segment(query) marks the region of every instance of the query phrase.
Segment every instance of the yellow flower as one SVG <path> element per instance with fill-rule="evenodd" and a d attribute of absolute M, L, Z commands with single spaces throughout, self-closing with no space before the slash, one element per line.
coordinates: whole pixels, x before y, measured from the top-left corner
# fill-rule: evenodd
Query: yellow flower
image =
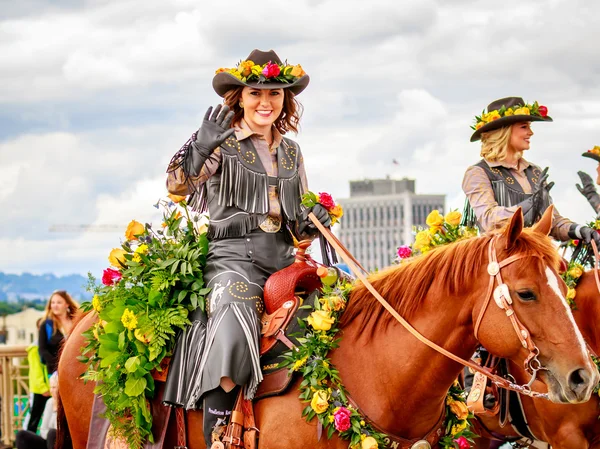
<path fill-rule="evenodd" d="M 530 115 L 530 111 L 529 108 L 525 107 L 521 107 L 515 110 L 514 111 L 514 115 Z"/>
<path fill-rule="evenodd" d="M 576 279 L 578 279 L 583 274 L 583 270 L 578 266 L 574 265 L 568 272 L 568 275 L 573 278 Z"/>
<path fill-rule="evenodd" d="M 505 110 L 504 116 L 507 117 L 505 116 L 510 116 L 514 115 L 514 112 L 512 108 L 509 108 Z"/>
<path fill-rule="evenodd" d="M 329 397 L 328 393 L 324 390 L 317 390 L 314 394 L 310 404 L 314 411 L 318 414 L 325 412 L 328 409 L 329 405 L 328 401 Z"/>
<path fill-rule="evenodd" d="M 426 224 L 431 227 L 441 227 L 444 223 L 444 219 L 443 217 L 438 210 L 433 210 L 428 216 L 426 219 Z"/>
<path fill-rule="evenodd" d="M 121 321 L 125 328 L 132 330 L 136 328 L 137 326 L 137 318 L 136 316 L 133 312 L 126 308 L 123 313 L 121 319 Z"/>
<path fill-rule="evenodd" d="M 365 421 L 363 420 L 361 420 L 360 423 L 361 426 L 365 426 Z"/>
<path fill-rule="evenodd" d="M 100 312 L 102 309 L 98 295 L 94 295 L 92 301 L 92 305 L 94 309 L 96 312 Z"/>
<path fill-rule="evenodd" d="M 330 414 L 329 416 L 328 414 L 328 421 L 331 423 L 333 423 L 335 418 L 334 417 L 334 416 Z"/>
<path fill-rule="evenodd" d="M 424 230 L 417 233 L 413 247 L 415 250 L 419 250 L 423 251 L 423 249 L 431 244 L 431 237 L 428 232 Z"/>
<path fill-rule="evenodd" d="M 125 233 L 125 237 L 129 240 L 137 240 L 137 236 L 142 234 L 145 232 L 145 228 L 143 224 L 140 223 L 135 220 L 132 220 L 128 225 L 126 230 Z"/>
<path fill-rule="evenodd" d="M 441 231 L 442 227 L 440 226 L 433 226 L 429 228 L 429 234 L 433 236 L 434 235 L 440 231 Z"/>
<path fill-rule="evenodd" d="M 112 249 L 109 255 L 108 259 L 111 265 L 117 268 L 122 268 L 122 267 L 125 263 L 125 259 L 124 255 L 128 253 L 122 249 L 118 248 L 113 248 L 115 249 Z"/>
<path fill-rule="evenodd" d="M 502 117 L 500 115 L 498 111 L 499 110 L 494 110 L 487 114 L 487 121 L 490 122 L 498 119 Z"/>
<path fill-rule="evenodd" d="M 453 437 L 454 436 L 467 428 L 467 421 L 465 420 L 458 424 L 453 425 L 451 429 L 451 433 Z"/>
<path fill-rule="evenodd" d="M 231 68 L 233 69 L 230 69 L 226 72 L 241 80 L 242 77 L 240 73 L 237 69 Z"/>
<path fill-rule="evenodd" d="M 573 288 L 569 287 L 567 293 L 566 298 L 571 300 L 575 298 L 576 296 L 576 290 Z"/>
<path fill-rule="evenodd" d="M 96 340 L 100 339 L 99 338 L 98 332 L 100 327 L 100 323 L 96 322 L 93 329 L 93 334 Z"/>
<path fill-rule="evenodd" d="M 291 73 L 292 76 L 297 77 L 301 77 L 305 75 L 305 73 L 303 69 L 299 63 L 298 65 L 294 66 L 290 73 Z"/>
<path fill-rule="evenodd" d="M 450 211 L 444 218 L 446 223 L 453 226 L 458 226 L 460 223 L 462 218 L 462 214 L 458 211 Z"/>
<path fill-rule="evenodd" d="M 451 412 L 460 420 L 464 420 L 468 417 L 469 411 L 466 404 L 464 402 L 460 401 L 453 401 L 449 406 Z"/>
<path fill-rule="evenodd" d="M 372 436 L 368 436 L 362 440 L 361 447 L 363 449 L 376 449 L 378 448 L 378 444 L 376 440 Z"/>
<path fill-rule="evenodd" d="M 216 70 L 215 73 L 216 74 L 224 72 L 226 72 L 229 70 L 224 68 L 220 68 Z"/>
<path fill-rule="evenodd" d="M 133 260 L 136 262 L 141 262 L 142 258 L 141 260 L 140 254 L 147 254 L 148 252 L 148 245 L 144 244 L 137 246 L 133 256 Z"/>
<path fill-rule="evenodd" d="M 307 360 L 307 357 L 303 357 L 302 359 L 296 361 L 293 366 L 293 371 L 297 371 L 304 366 Z"/>
<path fill-rule="evenodd" d="M 346 303 L 344 299 L 336 294 L 331 296 L 326 296 L 321 299 L 323 305 L 323 309 L 328 312 L 332 311 L 339 311 L 345 308 Z"/>
<path fill-rule="evenodd" d="M 486 123 L 483 121 L 478 121 L 475 127 L 476 131 L 477 130 L 484 126 Z"/>
<path fill-rule="evenodd" d="M 336 204 L 329 212 L 330 215 L 332 215 L 338 219 L 342 217 L 343 215 L 343 209 L 341 205 L 340 204 Z"/>
<path fill-rule="evenodd" d="M 316 330 L 326 331 L 330 329 L 335 320 L 330 315 L 327 311 L 323 310 L 315 310 L 307 319 L 308 323 Z"/>
<path fill-rule="evenodd" d="M 197 230 L 198 234 L 203 234 L 207 232 L 208 228 L 208 224 L 206 223 L 202 223 L 197 226 Z"/>
<path fill-rule="evenodd" d="M 259 65 L 253 65 L 251 69 L 252 73 L 252 74 L 257 76 L 261 75 L 262 71 L 262 67 Z"/>
<path fill-rule="evenodd" d="M 185 195 L 177 195 L 170 193 L 167 196 L 175 203 L 179 203 L 187 198 L 186 197 Z"/>
<path fill-rule="evenodd" d="M 238 71 L 240 72 L 243 77 L 248 77 L 252 72 L 252 67 L 255 65 L 253 61 L 249 60 L 245 60 L 240 63 L 238 67 Z"/>

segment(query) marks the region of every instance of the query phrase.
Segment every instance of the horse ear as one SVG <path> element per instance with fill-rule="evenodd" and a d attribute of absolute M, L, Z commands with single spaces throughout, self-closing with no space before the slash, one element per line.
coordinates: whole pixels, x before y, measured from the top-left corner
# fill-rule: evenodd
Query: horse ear
<path fill-rule="evenodd" d="M 554 206 L 550 205 L 546 210 L 543 215 L 541 219 L 533 227 L 533 231 L 541 233 L 547 236 L 550 232 L 552 228 L 553 216 L 553 212 Z"/>
<path fill-rule="evenodd" d="M 510 249 L 515 243 L 517 239 L 520 235 L 523 229 L 524 220 L 521 207 L 519 207 L 513 215 L 509 224 L 506 228 L 503 234 L 506 239 L 505 249 Z"/>

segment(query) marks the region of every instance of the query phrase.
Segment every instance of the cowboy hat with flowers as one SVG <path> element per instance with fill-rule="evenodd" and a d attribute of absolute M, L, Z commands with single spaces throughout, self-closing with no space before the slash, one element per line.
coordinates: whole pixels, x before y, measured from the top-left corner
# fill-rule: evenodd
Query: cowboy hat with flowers
<path fill-rule="evenodd" d="M 582 154 L 583 157 L 587 157 L 595 160 L 600 163 L 600 146 L 594 146 L 593 148 Z"/>
<path fill-rule="evenodd" d="M 245 86 L 260 89 L 274 89 L 281 88 L 288 89 L 296 95 L 303 91 L 309 83 L 309 77 L 300 65 L 294 65 L 283 63 L 277 54 L 272 50 L 266 52 L 254 49 L 245 60 L 239 62 L 235 68 L 219 68 L 213 79 L 213 88 L 219 96 L 224 97 L 226 92 L 236 87 Z"/>
<path fill-rule="evenodd" d="M 475 131 L 471 137 L 470 141 L 473 142 L 480 139 L 482 133 L 491 131 L 520 122 L 545 121 L 552 122 L 552 118 L 548 116 L 548 110 L 546 106 L 539 105 L 537 101 L 532 104 L 528 104 L 521 97 L 507 97 L 495 101 L 489 104 L 486 113 L 485 109 L 480 116 L 475 116 L 474 122 L 476 123 L 470 127 Z"/>

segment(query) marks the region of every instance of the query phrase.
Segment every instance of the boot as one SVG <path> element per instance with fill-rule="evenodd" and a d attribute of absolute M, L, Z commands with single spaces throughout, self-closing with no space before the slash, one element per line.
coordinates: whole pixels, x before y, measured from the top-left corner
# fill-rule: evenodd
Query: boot
<path fill-rule="evenodd" d="M 203 430 L 207 447 L 209 449 L 214 441 L 219 441 L 226 429 L 227 422 L 235 403 L 239 388 L 238 386 L 228 393 L 219 386 L 205 394 L 203 401 Z"/>

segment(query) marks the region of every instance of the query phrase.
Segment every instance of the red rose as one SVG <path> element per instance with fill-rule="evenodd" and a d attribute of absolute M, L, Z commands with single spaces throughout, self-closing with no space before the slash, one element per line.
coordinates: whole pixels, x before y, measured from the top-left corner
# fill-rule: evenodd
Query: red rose
<path fill-rule="evenodd" d="M 335 202 L 330 194 L 324 192 L 320 192 L 319 195 L 319 201 L 317 201 L 329 211 L 335 207 Z"/>
<path fill-rule="evenodd" d="M 457 439 L 454 439 L 453 441 L 458 444 L 459 449 L 468 449 L 471 447 L 467 439 L 463 436 L 462 436 Z"/>
<path fill-rule="evenodd" d="M 280 67 L 276 64 L 269 63 L 263 68 L 262 73 L 266 78 L 273 78 L 279 76 L 280 72 Z"/>
<path fill-rule="evenodd" d="M 351 414 L 349 410 L 344 407 L 340 407 L 334 414 L 334 424 L 336 429 L 341 432 L 348 430 L 351 426 L 350 418 Z"/>
<path fill-rule="evenodd" d="M 410 257 L 412 254 L 412 249 L 407 245 L 403 245 L 398 248 L 397 253 L 398 257 L 402 259 Z"/>
<path fill-rule="evenodd" d="M 111 286 L 117 283 L 121 280 L 122 276 L 121 272 L 117 270 L 110 268 L 108 268 L 103 271 L 102 279 L 102 283 L 107 286 Z"/>
<path fill-rule="evenodd" d="M 539 113 L 542 117 L 546 117 L 548 113 L 548 110 L 546 106 L 541 105 L 538 107 L 538 111 Z"/>

